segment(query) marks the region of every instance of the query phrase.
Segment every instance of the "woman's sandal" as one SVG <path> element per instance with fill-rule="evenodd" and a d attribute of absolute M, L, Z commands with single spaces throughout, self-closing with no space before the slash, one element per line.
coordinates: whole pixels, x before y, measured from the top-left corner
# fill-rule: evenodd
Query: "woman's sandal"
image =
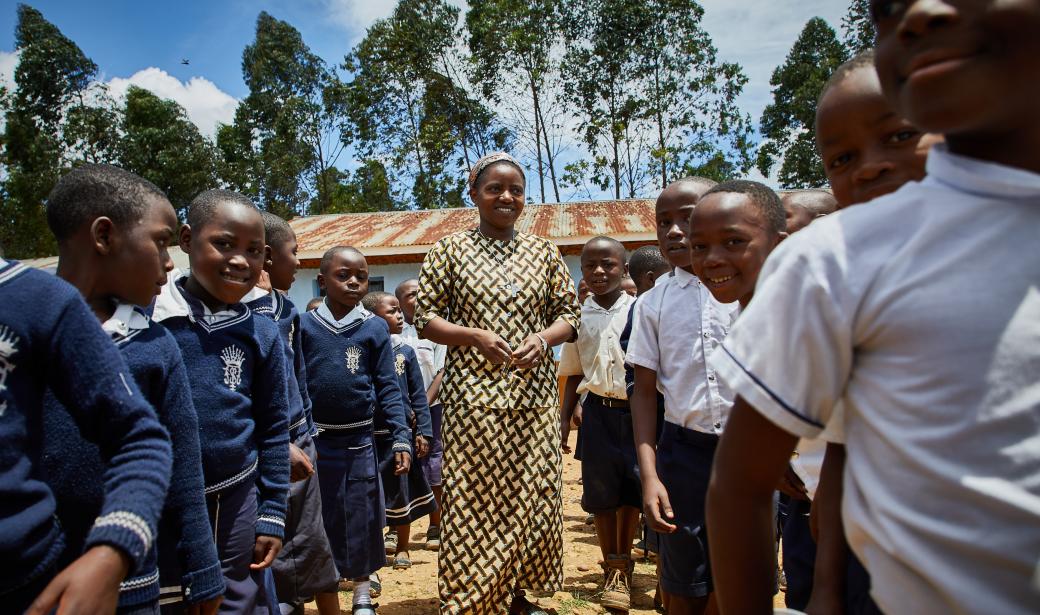
<path fill-rule="evenodd" d="M 370 584 L 370 589 L 369 593 L 370 597 L 374 599 L 380 597 L 382 588 L 381 581 L 378 573 L 373 573 L 369 576 Z"/>
<path fill-rule="evenodd" d="M 514 597 L 514 602 L 510 609 L 510 614 L 521 615 L 550 615 L 550 613 L 523 597 Z"/>
<path fill-rule="evenodd" d="M 404 556 L 398 555 L 393 558 L 392 564 L 393 570 L 406 570 L 410 568 L 412 564 L 409 558 Z"/>

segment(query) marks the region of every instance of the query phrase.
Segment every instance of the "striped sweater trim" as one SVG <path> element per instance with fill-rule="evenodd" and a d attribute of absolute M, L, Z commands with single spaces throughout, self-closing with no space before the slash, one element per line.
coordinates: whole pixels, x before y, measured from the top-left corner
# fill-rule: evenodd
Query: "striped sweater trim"
<path fill-rule="evenodd" d="M 349 430 L 363 428 L 371 425 L 375 422 L 373 418 L 369 418 L 364 420 L 352 423 L 342 424 L 330 424 L 315 422 L 315 424 L 319 429 L 319 431 L 326 430 Z"/>
<path fill-rule="evenodd" d="M 120 592 L 126 592 L 131 591 L 154 584 L 157 584 L 159 580 L 159 572 L 157 568 L 150 574 L 126 579 L 126 580 L 120 583 Z"/>
<path fill-rule="evenodd" d="M 285 528 L 285 523 L 284 519 L 277 517 L 269 515 L 262 515 L 257 518 L 258 523 L 264 522 L 273 524 Z"/>
<path fill-rule="evenodd" d="M 254 473 L 258 466 L 258 459 L 255 459 L 251 465 L 239 473 L 204 489 L 204 493 L 208 495 L 235 485 L 242 482 L 248 478 Z"/>
<path fill-rule="evenodd" d="M 144 546 L 144 552 L 151 548 L 153 537 L 152 531 L 147 522 L 141 516 L 129 511 L 114 511 L 101 516 L 96 519 L 92 529 L 96 529 L 114 526 L 123 528 L 130 531 L 137 536 Z"/>

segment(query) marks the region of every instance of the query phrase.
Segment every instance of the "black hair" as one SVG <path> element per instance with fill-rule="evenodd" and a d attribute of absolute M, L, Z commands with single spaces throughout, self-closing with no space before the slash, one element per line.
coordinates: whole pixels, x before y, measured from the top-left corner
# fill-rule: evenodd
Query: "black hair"
<path fill-rule="evenodd" d="M 704 197 L 716 193 L 736 193 L 746 195 L 764 216 L 769 229 L 777 233 L 784 232 L 786 228 L 786 215 L 780 197 L 770 188 L 758 182 L 747 180 L 731 180 L 719 184 L 707 192 Z"/>
<path fill-rule="evenodd" d="M 418 284 L 418 280 L 415 278 L 410 278 L 405 280 L 398 284 L 398 285 L 395 289 L 395 295 L 400 301 L 400 295 L 404 286 L 409 283 L 415 282 L 414 283 Z"/>
<path fill-rule="evenodd" d="M 382 291 L 374 291 L 367 294 L 362 298 L 361 303 L 364 308 L 370 312 L 373 312 L 378 304 L 385 299 L 390 298 L 396 298 L 393 294 Z"/>
<path fill-rule="evenodd" d="M 358 255 L 359 256 L 364 259 L 365 258 L 362 252 L 352 246 L 345 246 L 341 245 L 328 249 L 323 255 L 319 267 L 319 272 L 326 273 L 328 268 L 331 264 L 333 258 L 341 252 L 346 252 Z"/>
<path fill-rule="evenodd" d="M 259 212 L 253 201 L 243 194 L 229 190 L 217 189 L 212 189 L 203 192 L 196 196 L 190 204 L 187 213 L 187 222 L 191 229 L 193 236 L 209 222 L 220 205 L 228 202 L 248 207 Z"/>
<path fill-rule="evenodd" d="M 308 301 L 306 308 L 306 311 L 310 311 L 319 307 L 324 300 L 322 297 L 315 297 Z"/>
<path fill-rule="evenodd" d="M 46 199 L 46 215 L 48 225 L 60 244 L 66 241 L 83 225 L 91 223 L 99 217 L 109 217 L 117 226 L 135 223 L 143 217 L 148 207 L 147 196 L 167 200 L 166 194 L 151 182 L 135 174 L 111 165 L 101 164 L 82 164 L 64 175 L 53 188 Z"/>
<path fill-rule="evenodd" d="M 873 48 L 869 48 L 858 53 L 850 59 L 837 67 L 824 84 L 817 99 L 817 106 L 828 91 L 846 78 L 850 73 L 861 68 L 875 68 L 875 52 Z"/>
<path fill-rule="evenodd" d="M 674 181 L 673 184 L 688 184 L 701 185 L 710 190 L 711 189 L 718 185 L 718 182 L 710 178 L 699 176 L 687 176 Z"/>
<path fill-rule="evenodd" d="M 658 246 L 648 245 L 637 249 L 632 253 L 628 264 L 630 276 L 634 279 L 639 279 L 651 272 L 657 272 L 671 267 L 663 256 Z"/>
<path fill-rule="evenodd" d="M 505 159 L 501 159 L 489 164 L 480 170 L 476 175 L 473 182 L 473 188 L 476 189 L 480 184 L 481 179 L 488 170 L 493 167 L 500 164 L 507 164 L 513 167 L 519 171 L 525 188 L 526 188 L 526 176 L 523 169 L 516 163 L 511 160 Z"/>
<path fill-rule="evenodd" d="M 265 229 L 265 243 L 273 248 L 283 245 L 295 237 L 293 230 L 287 221 L 280 217 L 268 211 L 261 211 Z"/>
<path fill-rule="evenodd" d="M 628 252 L 627 251 L 622 243 L 614 238 L 607 236 L 601 235 L 592 238 L 584 244 L 583 249 L 594 243 L 605 243 L 609 245 L 611 249 L 616 249 L 619 253 L 623 263 Z"/>
<path fill-rule="evenodd" d="M 810 211 L 810 213 L 817 215 L 832 213 L 838 209 L 838 204 L 836 199 L 831 192 L 821 189 L 803 189 L 799 190 L 795 190 L 785 193 L 781 200 L 792 198 L 796 199 L 792 204 Z M 827 207 L 807 207 L 805 204 L 798 202 L 798 197 L 816 197 L 827 201 Z"/>

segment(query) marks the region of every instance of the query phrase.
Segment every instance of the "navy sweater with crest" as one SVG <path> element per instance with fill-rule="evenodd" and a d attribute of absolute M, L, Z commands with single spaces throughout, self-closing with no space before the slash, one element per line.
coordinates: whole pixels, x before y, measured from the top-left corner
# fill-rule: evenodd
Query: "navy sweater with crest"
<path fill-rule="evenodd" d="M 421 370 L 414 349 L 397 336 L 392 336 L 394 359 L 394 368 L 403 397 L 409 421 L 414 417 L 416 422 L 416 432 L 424 437 L 428 441 L 432 442 L 433 434 L 432 420 Z M 390 426 L 381 409 L 376 412 L 375 428 L 376 434 L 382 436 L 388 436 L 391 432 Z"/>
<path fill-rule="evenodd" d="M 245 304 L 256 314 L 271 318 L 277 325 L 281 333 L 286 360 L 287 390 L 289 409 L 288 415 L 289 419 L 290 441 L 294 442 L 304 435 L 313 433 L 314 427 L 311 415 L 311 403 L 307 388 L 306 367 L 302 350 L 302 334 L 300 324 L 300 314 L 292 301 L 278 291 L 264 293 Z"/>
<path fill-rule="evenodd" d="M 49 388 L 66 407 L 85 437 L 98 444 L 105 464 L 103 504 L 85 539 L 85 548 L 108 543 L 130 556 L 133 569 L 139 569 L 151 550 L 170 475 L 171 451 L 169 440 L 154 411 L 135 384 L 124 359 L 74 287 L 52 275 L 13 262 L 0 260 L 0 505 L 0 595 L 52 573 L 64 549 L 65 539 L 54 515 L 55 503 L 51 490 L 43 480 L 40 459 L 44 394 Z"/>
<path fill-rule="evenodd" d="M 325 306 L 302 315 L 303 348 L 308 382 L 307 387 L 312 400 L 314 421 L 319 430 L 334 433 L 360 430 L 374 431 L 374 419 L 377 401 L 385 417 L 394 441 L 393 450 L 411 452 L 411 432 L 407 424 L 405 406 L 394 368 L 394 359 L 387 323 L 359 306 L 353 314 L 357 318 L 347 318 L 341 322 L 335 322 Z"/>
<path fill-rule="evenodd" d="M 203 486 L 198 424 L 184 365 L 177 343 L 167 330 L 127 305 L 119 308 L 129 312 L 136 326 L 116 332 L 113 338 L 146 400 L 154 407 L 161 423 L 169 431 L 173 448 L 173 462 L 170 486 L 159 527 L 158 538 L 141 568 L 132 572 L 121 585 L 119 604 L 124 607 L 155 602 L 159 596 L 158 551 L 175 552 L 180 565 L 182 591 L 187 602 L 195 603 L 223 595 L 225 584 L 209 524 Z M 103 497 L 102 458 L 98 447 L 83 438 L 68 409 L 51 394 L 47 395 L 44 420 L 43 465 L 57 502 L 57 514 L 67 534 L 67 551 L 70 560 L 81 552 L 91 525 L 100 512 Z"/>
<path fill-rule="evenodd" d="M 181 350 L 192 391 L 193 402 L 198 416 L 206 495 L 216 494 L 247 481 L 254 481 L 257 487 L 256 533 L 283 538 L 289 481 L 287 397 L 285 387 L 285 354 L 277 326 L 268 318 L 254 318 L 252 311 L 242 303 L 226 306 L 234 315 L 219 319 L 210 318 L 202 302 L 184 289 L 185 277 L 180 277 L 165 286 L 155 305 L 153 317 L 172 333 Z"/>

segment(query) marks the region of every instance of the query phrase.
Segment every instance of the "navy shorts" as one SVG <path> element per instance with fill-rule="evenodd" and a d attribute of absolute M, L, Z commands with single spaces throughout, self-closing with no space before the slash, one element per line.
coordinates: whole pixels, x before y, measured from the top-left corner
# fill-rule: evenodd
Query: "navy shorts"
<path fill-rule="evenodd" d="M 660 560 L 662 589 L 669 594 L 690 597 L 705 597 L 713 590 L 710 568 L 707 532 L 705 521 L 705 502 L 718 436 L 687 429 L 665 421 L 657 449 L 657 471 L 660 479 L 667 490 L 675 518 L 673 522 L 678 526 L 674 533 L 660 535 Z"/>
<path fill-rule="evenodd" d="M 582 507 L 588 513 L 609 513 L 622 506 L 642 508 L 641 487 L 634 443 L 631 410 L 627 407 L 608 407 L 602 397 L 589 393 L 583 403 L 581 471 L 583 488 Z"/>

